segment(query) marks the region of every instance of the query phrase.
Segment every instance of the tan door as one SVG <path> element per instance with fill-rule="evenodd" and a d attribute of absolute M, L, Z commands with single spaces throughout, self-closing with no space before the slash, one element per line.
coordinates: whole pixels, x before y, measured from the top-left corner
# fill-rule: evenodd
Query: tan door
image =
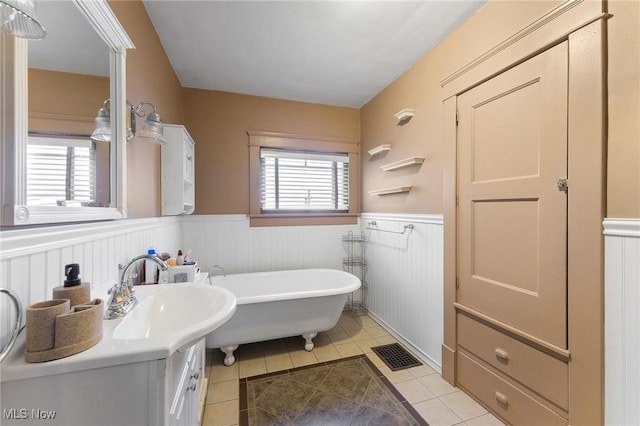
<path fill-rule="evenodd" d="M 458 302 L 559 347 L 567 348 L 566 320 L 567 194 L 557 188 L 558 180 L 567 178 L 567 109 L 568 53 L 566 42 L 546 51 L 459 96 L 458 153 Z"/>

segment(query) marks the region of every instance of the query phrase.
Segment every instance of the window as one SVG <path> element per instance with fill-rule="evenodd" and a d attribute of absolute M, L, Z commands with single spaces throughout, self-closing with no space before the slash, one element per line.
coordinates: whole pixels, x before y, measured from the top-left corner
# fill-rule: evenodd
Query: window
<path fill-rule="evenodd" d="M 96 164 L 95 143 L 85 139 L 77 139 L 31 136 L 28 141 L 27 150 L 27 205 L 66 205 L 70 204 L 87 205 L 95 201 L 96 197 Z"/>
<path fill-rule="evenodd" d="M 359 143 L 351 140 L 249 131 L 249 214 L 251 226 L 273 226 L 343 224 L 356 224 L 359 211 Z"/>
<path fill-rule="evenodd" d="M 312 152 L 303 152 L 280 149 L 260 148 L 260 200 L 262 213 L 287 212 L 349 212 L 349 158 L 347 154 L 331 154 Z"/>

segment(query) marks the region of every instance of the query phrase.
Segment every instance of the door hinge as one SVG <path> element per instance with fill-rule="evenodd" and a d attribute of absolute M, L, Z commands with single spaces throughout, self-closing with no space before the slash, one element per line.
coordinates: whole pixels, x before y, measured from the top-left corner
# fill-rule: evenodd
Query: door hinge
<path fill-rule="evenodd" d="M 456 277 L 456 289 L 459 289 L 459 279 L 460 278 Z"/>
<path fill-rule="evenodd" d="M 459 204 L 459 195 L 456 195 L 456 206 L 460 205 Z"/>
<path fill-rule="evenodd" d="M 459 110 L 456 110 L 456 126 L 458 126 L 459 122 Z"/>
<path fill-rule="evenodd" d="M 557 182 L 557 190 L 563 192 L 568 193 L 568 180 L 566 179 L 558 179 Z"/>

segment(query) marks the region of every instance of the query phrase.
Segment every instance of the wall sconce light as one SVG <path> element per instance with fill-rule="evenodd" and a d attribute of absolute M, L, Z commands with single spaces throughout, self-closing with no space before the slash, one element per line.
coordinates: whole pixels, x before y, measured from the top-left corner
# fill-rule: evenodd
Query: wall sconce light
<path fill-rule="evenodd" d="M 166 144 L 166 141 L 163 136 L 164 128 L 159 115 L 156 110 L 156 108 L 152 103 L 146 102 L 142 102 L 135 106 L 134 106 L 127 100 L 127 106 L 131 112 L 131 123 L 128 129 L 128 133 L 127 137 L 129 141 L 129 132 L 137 137 L 137 138 L 162 145 Z M 136 133 L 136 116 L 141 117 L 147 117 L 140 132 Z M 144 109 L 143 106 L 150 106 L 153 110 L 147 113 Z"/>
<path fill-rule="evenodd" d="M 164 145 L 166 141 L 163 136 L 163 124 L 157 111 L 154 105 L 148 102 L 142 102 L 135 106 L 128 100 L 126 104 L 129 111 L 127 119 L 127 134 L 126 138 L 128 142 L 135 137 L 146 141 Z M 95 119 L 95 129 L 91 136 L 91 140 L 111 142 L 110 111 L 110 100 L 106 99 L 99 111 Z M 141 117 L 147 117 L 140 132 L 136 132 L 136 116 Z M 143 109 L 146 105 L 152 108 L 152 112 L 147 112 Z"/>
<path fill-rule="evenodd" d="M 35 0 L 0 0 L 0 30 L 14 36 L 29 39 L 34 39 L 38 40 L 46 37 L 46 31 L 37 19 L 35 7 Z"/>

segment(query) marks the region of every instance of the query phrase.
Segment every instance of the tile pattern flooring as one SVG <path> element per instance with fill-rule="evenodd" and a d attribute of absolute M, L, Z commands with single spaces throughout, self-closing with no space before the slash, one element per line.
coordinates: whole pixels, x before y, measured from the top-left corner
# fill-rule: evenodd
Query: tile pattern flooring
<path fill-rule="evenodd" d="M 503 424 L 460 389 L 451 386 L 435 371 L 426 365 L 393 372 L 372 352 L 371 347 L 397 342 L 395 338 L 389 334 L 369 316 L 354 316 L 344 312 L 338 324 L 331 330 L 321 333 L 314 339 L 315 349 L 309 353 L 304 350 L 304 341 L 301 336 L 245 345 L 241 345 L 235 353 L 236 362 L 228 368 L 223 363 L 224 354 L 218 350 L 207 350 L 207 375 L 209 383 L 202 426 L 233 426 L 239 424 L 239 379 L 363 354 L 367 356 L 413 407 L 431 426 L 465 425 L 472 426 L 497 426 Z"/>

